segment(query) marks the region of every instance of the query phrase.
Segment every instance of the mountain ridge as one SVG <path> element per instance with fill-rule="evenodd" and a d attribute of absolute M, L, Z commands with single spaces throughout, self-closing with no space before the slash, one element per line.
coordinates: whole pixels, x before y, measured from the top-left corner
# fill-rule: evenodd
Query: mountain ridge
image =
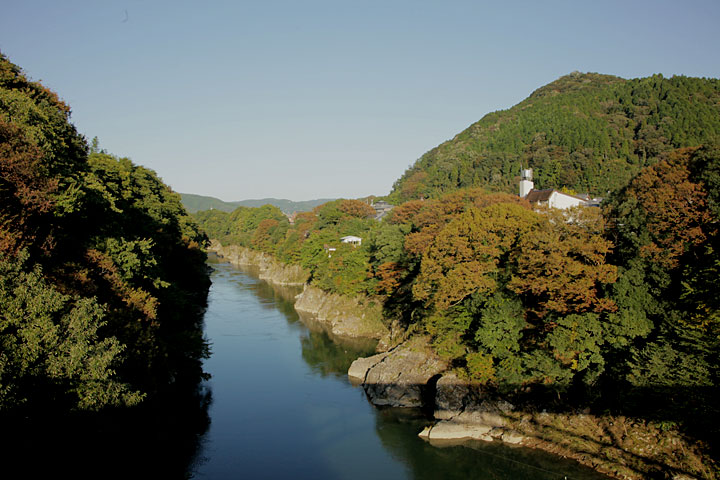
<path fill-rule="evenodd" d="M 277 207 L 285 213 L 290 214 L 294 212 L 298 212 L 311 211 L 314 207 L 335 199 L 318 199 L 302 201 L 294 201 L 286 199 L 269 198 L 257 199 L 251 199 L 227 202 L 214 197 L 187 193 L 180 193 L 183 204 L 189 213 L 195 213 L 199 211 L 213 209 L 230 212 L 241 206 L 246 207 L 258 207 L 269 204 Z"/>

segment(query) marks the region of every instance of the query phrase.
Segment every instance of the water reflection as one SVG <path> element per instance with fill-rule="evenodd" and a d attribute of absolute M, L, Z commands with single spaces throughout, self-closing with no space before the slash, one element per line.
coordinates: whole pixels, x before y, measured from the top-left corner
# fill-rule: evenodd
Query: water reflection
<path fill-rule="evenodd" d="M 325 324 L 317 320 L 315 316 L 302 312 L 297 312 L 294 308 L 295 297 L 303 291 L 302 286 L 288 286 L 272 284 L 259 279 L 259 268 L 251 266 L 235 266 L 237 270 L 253 277 L 253 281 L 248 282 L 246 277 L 237 277 L 235 281 L 239 288 L 250 290 L 261 300 L 260 306 L 265 309 L 280 311 L 291 325 L 296 325 L 300 321 L 305 328 L 299 331 L 303 360 L 316 372 L 323 376 L 332 376 L 344 379 L 347 375 L 347 371 L 353 361 L 359 357 L 374 354 L 377 341 L 371 339 L 338 337 L 330 332 Z"/>
<path fill-rule="evenodd" d="M 303 360 L 317 373 L 323 376 L 332 376 L 343 379 L 347 377 L 347 371 L 354 360 L 361 356 L 366 356 L 374 353 L 374 347 L 373 342 L 363 344 L 360 342 L 352 346 L 349 345 L 343 346 L 333 342 L 325 331 L 320 330 L 313 331 L 311 330 L 301 337 L 302 355 Z"/>

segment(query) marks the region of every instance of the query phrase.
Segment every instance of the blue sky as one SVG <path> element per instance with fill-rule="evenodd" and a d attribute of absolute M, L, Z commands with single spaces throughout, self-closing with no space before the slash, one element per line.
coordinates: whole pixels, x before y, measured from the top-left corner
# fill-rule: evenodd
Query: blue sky
<path fill-rule="evenodd" d="M 633 78 L 654 74 L 720 77 L 720 1 L 454 1 L 395 0 L 275 1 L 61 1 L 5 0 L 0 17 L 0 50 L 29 75 L 57 92 L 73 108 L 72 121 L 89 140 L 96 135 L 104 149 L 155 170 L 176 191 L 215 196 L 225 200 L 272 197 L 296 200 L 388 194 L 394 181 L 422 154 L 458 133 L 490 111 L 510 108 L 537 88 L 573 71 L 598 72 Z"/>

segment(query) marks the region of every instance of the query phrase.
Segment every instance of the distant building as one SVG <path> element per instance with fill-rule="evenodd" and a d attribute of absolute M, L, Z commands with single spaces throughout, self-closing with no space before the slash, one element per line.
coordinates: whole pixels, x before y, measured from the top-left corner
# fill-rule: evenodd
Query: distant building
<path fill-rule="evenodd" d="M 520 184 L 519 185 L 519 197 L 524 198 L 534 189 L 534 184 L 532 180 L 533 173 L 533 169 L 523 169 L 522 171 Z"/>
<path fill-rule="evenodd" d="M 534 189 L 534 184 L 532 180 L 533 169 L 523 169 L 519 186 L 519 196 L 528 200 L 531 204 L 549 207 L 549 208 L 566 209 L 577 206 L 599 206 L 601 199 L 592 199 L 588 196 L 581 196 L 568 194 L 554 189 L 548 189 L 538 190 Z"/>
<path fill-rule="evenodd" d="M 381 201 L 373 202 L 371 205 L 375 210 L 376 213 L 374 218 L 377 220 L 380 220 L 391 211 L 395 207 L 387 202 Z"/>
<path fill-rule="evenodd" d="M 525 197 L 530 203 L 557 209 L 566 209 L 577 206 L 588 206 L 588 202 L 581 197 L 568 194 L 552 189 L 537 190 L 533 189 Z"/>
<path fill-rule="evenodd" d="M 361 245 L 362 240 L 360 237 L 354 236 L 346 236 L 341 238 L 341 242 L 344 243 L 348 243 L 357 246 Z"/>

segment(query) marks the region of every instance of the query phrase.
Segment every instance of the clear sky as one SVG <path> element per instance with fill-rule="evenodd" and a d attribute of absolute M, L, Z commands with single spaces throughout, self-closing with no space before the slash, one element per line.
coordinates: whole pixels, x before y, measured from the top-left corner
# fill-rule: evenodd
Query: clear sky
<path fill-rule="evenodd" d="M 394 181 L 422 154 L 458 133 L 489 112 L 513 106 L 537 88 L 573 71 L 598 72 L 633 78 L 654 74 L 720 77 L 720 1 L 625 0 L 621 1 L 538 1 L 310 0 L 200 1 L 4 0 L 0 9 L 0 50 L 29 75 L 57 92 L 72 108 L 72 122 L 89 139 L 98 136 L 102 148 L 155 170 L 175 191 L 215 196 L 224 200 L 275 197 L 297 200 L 388 194 Z"/>

